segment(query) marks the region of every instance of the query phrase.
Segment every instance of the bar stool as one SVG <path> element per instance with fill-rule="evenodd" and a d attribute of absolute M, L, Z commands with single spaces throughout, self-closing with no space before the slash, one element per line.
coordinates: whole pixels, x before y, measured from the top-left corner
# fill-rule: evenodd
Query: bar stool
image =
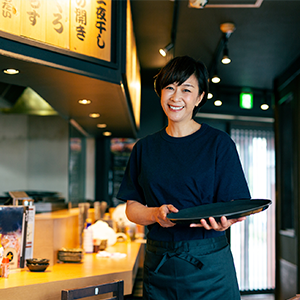
<path fill-rule="evenodd" d="M 113 281 L 113 282 L 96 285 L 66 290 L 62 290 L 61 296 L 61 300 L 71 300 L 80 299 L 97 295 L 101 295 L 110 293 L 110 295 L 106 298 L 102 298 L 100 299 L 107 300 L 123 300 L 124 298 L 124 283 L 123 279 L 118 281 Z M 112 292 L 112 297 L 111 295 Z"/>

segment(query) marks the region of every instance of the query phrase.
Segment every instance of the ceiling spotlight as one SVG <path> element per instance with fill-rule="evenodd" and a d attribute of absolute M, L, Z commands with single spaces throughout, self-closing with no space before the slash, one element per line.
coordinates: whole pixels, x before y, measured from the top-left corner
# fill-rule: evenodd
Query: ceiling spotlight
<path fill-rule="evenodd" d="M 14 75 L 19 73 L 19 70 L 11 68 L 6 68 L 8 69 L 4 69 L 3 71 L 5 74 Z"/>
<path fill-rule="evenodd" d="M 97 118 L 101 116 L 100 115 L 99 113 L 91 113 L 90 112 L 89 117 L 93 118 Z"/>
<path fill-rule="evenodd" d="M 166 53 L 171 50 L 174 46 L 172 42 L 170 43 L 164 48 L 159 49 L 159 53 L 164 57 L 168 54 Z"/>
<path fill-rule="evenodd" d="M 213 97 L 213 95 L 210 91 L 207 96 L 207 99 L 212 99 Z"/>
<path fill-rule="evenodd" d="M 109 136 L 113 135 L 112 134 L 111 132 L 107 131 L 102 133 L 104 134 L 103 135 L 108 137 Z"/>
<path fill-rule="evenodd" d="M 107 124 L 97 124 L 97 128 L 106 128 L 107 126 Z"/>
<path fill-rule="evenodd" d="M 214 105 L 218 107 L 222 106 L 222 101 L 220 100 L 215 100 L 214 103 Z"/>
<path fill-rule="evenodd" d="M 263 103 L 263 105 L 262 103 L 260 107 L 262 111 L 263 109 L 265 111 L 269 109 L 269 105 L 267 103 Z"/>
<path fill-rule="evenodd" d="M 212 82 L 214 83 L 218 83 L 222 80 L 220 78 L 216 73 L 211 79 Z"/>
<path fill-rule="evenodd" d="M 80 104 L 86 105 L 91 103 L 91 100 L 86 99 L 82 99 L 77 102 Z"/>
<path fill-rule="evenodd" d="M 225 46 L 223 52 L 223 57 L 221 61 L 223 64 L 228 64 L 232 61 L 231 60 L 229 57 L 228 50 L 227 46 Z"/>

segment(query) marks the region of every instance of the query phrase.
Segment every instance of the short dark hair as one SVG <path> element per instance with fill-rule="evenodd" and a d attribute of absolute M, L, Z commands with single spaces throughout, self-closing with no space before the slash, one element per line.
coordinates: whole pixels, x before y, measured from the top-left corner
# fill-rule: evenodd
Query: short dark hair
<path fill-rule="evenodd" d="M 208 72 L 206 67 L 201 61 L 197 61 L 192 58 L 188 56 L 183 56 L 179 57 L 176 57 L 169 61 L 159 72 L 155 77 L 154 87 L 156 92 L 159 97 L 161 97 L 161 90 L 170 84 L 175 83 L 180 85 L 186 81 L 193 73 L 198 81 L 199 91 L 200 96 L 204 91 L 204 96 L 202 100 L 199 105 L 194 108 L 192 117 L 194 118 L 201 106 L 205 104 L 207 100 L 208 86 Z"/>

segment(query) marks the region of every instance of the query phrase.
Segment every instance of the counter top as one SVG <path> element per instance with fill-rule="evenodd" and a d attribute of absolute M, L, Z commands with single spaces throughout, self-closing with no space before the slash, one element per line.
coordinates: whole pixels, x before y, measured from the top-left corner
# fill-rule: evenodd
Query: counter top
<path fill-rule="evenodd" d="M 112 252 L 125 253 L 127 257 L 121 258 L 106 258 L 100 257 L 95 254 L 85 254 L 82 263 L 58 263 L 52 266 L 49 266 L 45 272 L 30 272 L 28 268 L 11 270 L 8 278 L 0 278 L 0 298 L 7 300 L 13 299 L 48 300 L 57 300 L 61 298 L 61 289 L 68 289 L 108 282 L 115 280 L 124 280 L 124 294 L 131 294 L 137 270 L 139 265 L 140 255 L 142 251 L 142 244 L 138 242 L 125 242 L 118 243 L 106 249 L 107 252 Z"/>

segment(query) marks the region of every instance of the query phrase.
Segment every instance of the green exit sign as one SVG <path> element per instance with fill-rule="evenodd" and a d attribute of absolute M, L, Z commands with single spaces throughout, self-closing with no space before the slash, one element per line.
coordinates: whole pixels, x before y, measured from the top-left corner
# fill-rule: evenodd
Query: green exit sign
<path fill-rule="evenodd" d="M 253 94 L 248 92 L 244 92 L 240 93 L 240 107 L 244 109 L 252 109 L 253 107 Z"/>

